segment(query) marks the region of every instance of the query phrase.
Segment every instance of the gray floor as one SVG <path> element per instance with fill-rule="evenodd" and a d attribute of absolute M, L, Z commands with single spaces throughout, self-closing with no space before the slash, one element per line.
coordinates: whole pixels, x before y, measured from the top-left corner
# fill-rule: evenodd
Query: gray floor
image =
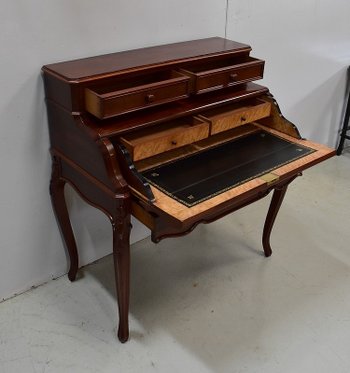
<path fill-rule="evenodd" d="M 111 256 L 83 269 L 81 279 L 71 285 L 66 276 L 0 304 L 0 372 L 207 372 L 316 372 L 349 373 L 350 367 L 350 152 L 307 171 L 291 185 L 277 220 L 272 236 L 273 256 L 267 259 L 263 257 L 260 244 L 262 225 L 269 202 L 268 198 L 210 225 L 199 226 L 191 235 L 177 239 L 168 239 L 155 246 L 148 238 L 132 246 L 131 340 L 123 345 L 117 341 L 113 330 L 117 322 Z"/>

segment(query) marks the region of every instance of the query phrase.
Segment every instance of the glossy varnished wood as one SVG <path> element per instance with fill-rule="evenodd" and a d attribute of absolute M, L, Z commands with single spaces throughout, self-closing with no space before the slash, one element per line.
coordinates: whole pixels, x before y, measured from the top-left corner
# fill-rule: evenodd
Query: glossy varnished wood
<path fill-rule="evenodd" d="M 69 217 L 66 203 L 64 195 L 64 189 L 66 182 L 62 177 L 60 162 L 57 157 L 53 156 L 52 173 L 50 184 L 50 193 L 54 212 L 61 230 L 63 240 L 65 243 L 70 259 L 70 267 L 68 272 L 68 276 L 71 281 L 74 281 L 76 277 L 79 265 L 77 246 Z"/>
<path fill-rule="evenodd" d="M 196 115 L 207 109 L 211 109 L 225 104 L 241 102 L 244 100 L 259 97 L 263 94 L 268 92 L 267 88 L 254 83 L 247 83 L 236 87 L 234 89 L 225 89 L 203 95 L 195 96 L 185 100 L 181 100 L 154 108 L 152 108 L 142 111 L 142 116 L 137 113 L 133 113 L 101 121 L 97 121 L 89 115 L 84 115 L 81 117 L 85 125 L 97 138 L 112 137 L 133 131 L 137 129 L 146 128 L 163 123 L 163 122 L 179 118 L 190 115 Z"/>
<path fill-rule="evenodd" d="M 107 215 L 112 225 L 113 235 L 113 252 L 119 317 L 118 338 L 123 343 L 129 338 L 128 320 L 130 284 L 130 216 L 134 216 L 151 229 L 152 241 L 157 242 L 163 238 L 183 235 L 190 232 L 200 223 L 209 223 L 264 197 L 274 191 L 263 234 L 263 246 L 266 257 L 271 254 L 270 234 L 288 185 L 303 170 L 333 155 L 332 149 L 302 139 L 296 126 L 283 117 L 276 102 L 267 88 L 248 81 L 262 78 L 263 62 L 250 57 L 250 46 L 220 38 L 205 39 L 128 51 L 43 66 L 51 143 L 52 173 L 50 188 L 52 203 L 70 260 L 69 279 L 75 280 L 79 265 L 78 252 L 64 197 L 64 186 L 70 184 L 84 200 Z M 146 182 L 139 171 L 210 148 L 236 137 L 259 130 L 261 128 L 299 144 L 312 147 L 316 152 L 275 169 L 273 177 L 258 177 L 190 208 L 181 204 Z M 223 111 L 231 105 L 234 112 L 224 119 L 209 115 L 211 110 Z M 176 90 L 177 83 L 183 88 Z M 260 102 L 253 107 L 251 102 Z M 179 127 L 174 129 L 171 123 Z"/>
<path fill-rule="evenodd" d="M 258 120 L 270 116 L 271 110 L 271 104 L 268 102 L 256 99 L 257 100 L 247 100 L 243 103 L 238 103 L 230 105 L 225 105 L 218 108 L 202 112 L 199 117 L 210 122 L 211 124 L 211 135 L 213 135 Z"/>
<path fill-rule="evenodd" d="M 98 89 L 85 89 L 85 102 L 86 110 L 100 119 L 106 119 L 118 115 L 139 110 L 145 108 L 151 107 L 188 97 L 189 93 L 189 78 L 174 70 L 171 70 L 161 74 L 154 74 L 153 78 L 146 79 L 147 76 L 128 84 L 124 81 L 116 82 L 116 86 L 113 88 L 109 86 Z"/>
<path fill-rule="evenodd" d="M 263 233 L 262 242 L 265 255 L 267 257 L 271 256 L 272 252 L 270 243 L 270 239 L 271 231 L 280 208 L 287 190 L 288 185 L 294 180 L 294 177 L 282 184 L 277 186 L 274 190 L 270 205 L 264 226 Z"/>
<path fill-rule="evenodd" d="M 229 58 L 214 61 L 204 62 L 199 65 L 197 64 L 192 67 L 190 66 L 179 70 L 184 74 L 187 75 L 191 78 L 191 92 L 196 94 L 203 93 L 248 82 L 249 81 L 261 79 L 263 77 L 264 61 L 253 58 L 251 57 L 245 56 L 240 59 L 227 57 Z"/>
<path fill-rule="evenodd" d="M 61 76 L 63 80 L 74 81 L 89 79 L 96 76 L 109 76 L 113 73 L 127 72 L 136 70 L 141 66 L 165 66 L 192 61 L 208 57 L 221 56 L 225 54 L 249 53 L 252 48 L 248 45 L 225 39 L 218 37 L 189 41 L 126 51 L 119 52 L 95 57 L 85 58 L 72 61 L 51 64 L 45 66 L 45 70 L 52 73 Z"/>
<path fill-rule="evenodd" d="M 191 144 L 206 138 L 209 136 L 209 123 L 206 121 L 196 117 L 188 117 L 164 123 L 162 125 L 144 130 L 136 131 L 121 137 L 120 140 L 122 143 L 128 150 L 132 157 L 133 161 L 137 161 L 181 147 L 188 144 Z"/>

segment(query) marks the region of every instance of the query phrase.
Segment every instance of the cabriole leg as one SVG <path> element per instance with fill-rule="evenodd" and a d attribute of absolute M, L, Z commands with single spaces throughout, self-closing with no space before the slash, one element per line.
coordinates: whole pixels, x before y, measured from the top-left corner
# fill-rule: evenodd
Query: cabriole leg
<path fill-rule="evenodd" d="M 118 338 L 123 343 L 127 341 L 129 337 L 129 327 L 128 323 L 129 303 L 130 281 L 130 230 L 131 226 L 130 221 L 130 214 L 126 212 L 124 214 L 122 209 L 121 212 L 121 216 L 117 217 L 112 224 L 113 226 L 113 252 L 115 272 L 115 277 L 117 293 L 119 316 Z"/>
<path fill-rule="evenodd" d="M 52 170 L 52 175 L 50 185 L 50 192 L 53 209 L 61 231 L 62 236 L 68 252 L 70 259 L 70 268 L 68 273 L 68 277 L 70 281 L 74 281 L 78 270 L 78 255 L 77 248 L 73 232 L 70 221 L 65 199 L 64 192 L 65 180 L 61 178 L 60 167 L 59 160 L 55 157 L 53 157 Z"/>
<path fill-rule="evenodd" d="M 268 212 L 264 225 L 262 242 L 265 255 L 267 257 L 271 256 L 272 250 L 270 244 L 270 237 L 273 226 L 274 223 L 288 187 L 288 183 L 284 185 L 276 188 L 274 191 Z"/>

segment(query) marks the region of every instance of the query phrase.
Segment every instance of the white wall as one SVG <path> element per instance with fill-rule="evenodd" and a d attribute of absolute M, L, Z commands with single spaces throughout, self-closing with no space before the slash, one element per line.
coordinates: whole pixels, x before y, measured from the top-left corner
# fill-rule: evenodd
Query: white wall
<path fill-rule="evenodd" d="M 0 0 L 0 42 L 1 48 L 0 71 L 0 116 L 2 132 L 0 138 L 0 168 L 1 172 L 0 195 L 0 300 L 66 272 L 66 259 L 55 220 L 52 213 L 48 192 L 50 165 L 48 150 L 49 146 L 43 88 L 40 69 L 43 64 L 139 47 L 217 35 L 224 36 L 226 15 L 226 0 L 150 0 L 146 2 L 134 0 L 51 0 L 16 0 L 10 1 Z M 331 145 L 335 144 L 339 126 L 345 86 L 345 68 L 349 64 L 350 36 L 349 16 L 350 4 L 349 0 L 308 0 L 303 2 L 288 0 L 228 0 L 227 38 L 251 44 L 255 55 L 266 60 L 264 84 L 268 85 L 280 104 L 285 115 L 296 123 L 304 136 Z M 87 263 L 111 252 L 111 229 L 106 217 L 80 201 L 69 189 L 67 195 L 83 264 Z M 134 224 L 132 241 L 143 238 L 148 232 L 138 224 Z"/>
<path fill-rule="evenodd" d="M 262 83 L 270 88 L 271 93 L 276 97 L 285 116 L 296 124 L 303 136 L 333 146 L 337 143 L 345 92 L 346 69 L 350 62 L 350 0 L 308 0 L 304 1 L 288 0 L 228 0 L 228 11 L 227 38 L 249 43 L 253 48 L 253 55 L 266 60 L 265 71 L 265 77 Z"/>
<path fill-rule="evenodd" d="M 224 34 L 226 0 L 150 0 L 146 2 L 134 0 L 51 0 L 20 0 L 4 1 L 0 2 L 0 44 L 1 48 L 0 69 L 0 115 L 1 125 L 0 148 L 0 168 L 1 172 L 0 197 L 0 300 L 67 272 L 66 259 L 57 226 L 52 213 L 48 191 L 50 164 L 48 149 L 49 145 L 42 79 L 40 75 L 41 66 L 48 63 L 140 47 Z M 109 222 L 103 214 L 81 202 L 69 189 L 67 195 L 83 264 L 87 263 L 111 252 L 111 230 Z M 132 241 L 145 237 L 147 231 L 136 222 L 132 235 Z"/>

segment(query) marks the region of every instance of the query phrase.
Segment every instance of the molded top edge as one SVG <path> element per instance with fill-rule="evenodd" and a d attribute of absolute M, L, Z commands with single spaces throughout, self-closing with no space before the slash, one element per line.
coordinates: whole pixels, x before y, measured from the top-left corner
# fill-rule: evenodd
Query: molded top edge
<path fill-rule="evenodd" d="M 44 72 L 58 76 L 62 79 L 71 82 L 81 81 L 89 78 L 107 76 L 114 73 L 131 71 L 140 68 L 150 67 L 160 65 L 164 65 L 176 62 L 182 62 L 203 56 L 217 55 L 230 53 L 243 52 L 250 52 L 251 46 L 219 37 L 211 38 L 201 39 L 157 46 L 131 50 L 68 61 L 45 65 L 42 69 Z"/>

